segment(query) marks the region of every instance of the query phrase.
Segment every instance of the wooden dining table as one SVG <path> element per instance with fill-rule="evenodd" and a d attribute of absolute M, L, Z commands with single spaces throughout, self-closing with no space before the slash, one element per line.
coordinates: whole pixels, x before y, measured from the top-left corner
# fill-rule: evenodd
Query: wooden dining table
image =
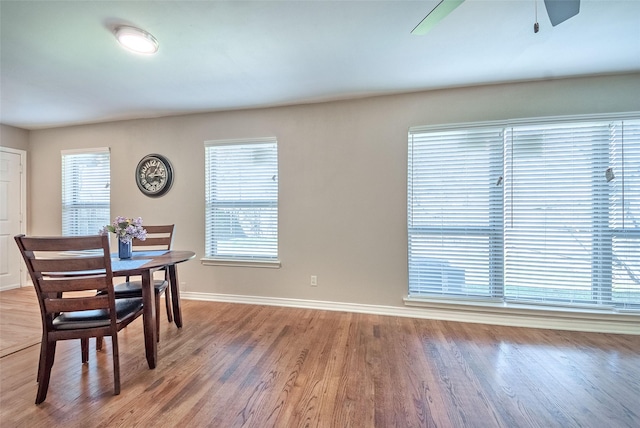
<path fill-rule="evenodd" d="M 164 250 L 160 251 L 134 251 L 130 259 L 119 259 L 116 255 L 112 255 L 112 268 L 113 276 L 142 276 L 143 319 L 146 357 L 150 369 L 155 369 L 157 361 L 157 342 L 156 319 L 158 310 L 155 306 L 155 292 L 153 284 L 153 272 L 167 267 L 171 291 L 174 321 L 178 328 L 182 328 L 182 320 L 179 295 L 179 285 L 176 265 L 194 258 L 196 252 L 179 250 Z"/>

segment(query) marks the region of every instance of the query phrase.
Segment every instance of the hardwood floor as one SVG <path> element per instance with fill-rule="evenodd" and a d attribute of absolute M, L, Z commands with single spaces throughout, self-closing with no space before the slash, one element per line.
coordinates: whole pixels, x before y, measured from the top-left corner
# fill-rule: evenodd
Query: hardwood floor
<path fill-rule="evenodd" d="M 40 318 L 40 313 L 37 302 L 36 293 L 32 287 L 24 287 L 0 292 L 0 358 L 29 346 L 40 343 L 42 334 L 42 330 Z"/>
<path fill-rule="evenodd" d="M 101 352 L 91 346 L 89 365 L 81 365 L 79 341 L 59 343 L 47 400 L 40 406 L 34 405 L 39 345 L 0 358 L 0 427 L 174 426 L 189 427 L 571 427 L 640 427 L 640 336 L 612 335 L 515 328 L 326 311 L 183 300 L 184 329 L 168 324 L 163 311 L 157 369 L 149 370 L 146 364 L 141 322 L 136 321 L 119 334 L 122 393 L 113 397 L 109 339 Z"/>

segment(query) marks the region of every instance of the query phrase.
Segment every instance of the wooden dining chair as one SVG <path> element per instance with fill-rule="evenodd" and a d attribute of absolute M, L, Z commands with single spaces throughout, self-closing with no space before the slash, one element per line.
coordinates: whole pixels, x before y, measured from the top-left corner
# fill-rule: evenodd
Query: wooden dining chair
<path fill-rule="evenodd" d="M 120 372 L 119 368 L 118 331 L 140 316 L 143 311 L 143 303 L 141 298 L 115 299 L 108 237 L 99 235 L 79 237 L 29 237 L 19 234 L 15 239 L 31 276 L 40 306 L 42 325 L 42 338 L 37 380 L 39 384 L 35 404 L 41 404 L 46 398 L 58 340 L 81 339 L 82 363 L 88 363 L 88 338 L 111 336 L 114 380 L 114 395 L 120 394 Z"/>
<path fill-rule="evenodd" d="M 134 238 L 132 242 L 134 251 L 139 251 L 170 250 L 172 245 L 175 225 L 166 225 L 144 226 L 147 233 L 146 239 L 142 241 Z M 160 279 L 153 279 L 154 283 L 156 310 L 156 322 L 157 336 L 159 341 L 160 327 L 160 318 L 158 312 L 160 305 L 160 297 L 165 292 L 165 302 L 167 317 L 169 322 L 173 321 L 171 305 L 171 299 L 176 299 L 180 296 L 172 296 L 170 292 L 168 273 L 165 267 L 164 272 L 164 278 Z M 142 280 L 132 280 L 128 276 L 125 283 L 118 284 L 114 287 L 116 299 L 142 296 Z"/>

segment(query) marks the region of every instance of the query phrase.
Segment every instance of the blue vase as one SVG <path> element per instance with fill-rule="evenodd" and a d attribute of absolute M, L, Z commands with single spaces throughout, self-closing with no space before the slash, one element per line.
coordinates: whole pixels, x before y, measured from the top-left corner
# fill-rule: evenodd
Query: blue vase
<path fill-rule="evenodd" d="M 123 241 L 118 239 L 118 255 L 120 259 L 128 259 L 132 257 L 132 241 Z"/>

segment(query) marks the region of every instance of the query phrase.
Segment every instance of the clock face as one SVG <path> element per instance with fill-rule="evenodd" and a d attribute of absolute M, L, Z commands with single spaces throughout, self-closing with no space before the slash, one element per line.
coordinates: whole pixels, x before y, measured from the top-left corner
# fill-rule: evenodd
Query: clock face
<path fill-rule="evenodd" d="M 167 158 L 161 155 L 155 154 L 151 154 L 144 157 L 138 164 L 136 170 L 136 182 L 139 188 L 145 195 L 155 197 L 165 194 L 171 187 L 173 180 L 173 173 L 171 165 Z"/>

